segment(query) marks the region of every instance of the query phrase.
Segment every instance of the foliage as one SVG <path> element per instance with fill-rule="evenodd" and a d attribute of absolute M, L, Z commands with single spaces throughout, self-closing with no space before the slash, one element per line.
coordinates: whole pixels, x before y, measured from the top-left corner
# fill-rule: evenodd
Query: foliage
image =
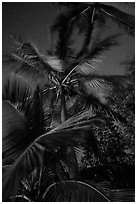
<path fill-rule="evenodd" d="M 110 162 L 119 163 L 125 163 L 130 165 L 134 165 L 135 163 L 135 144 L 134 131 L 135 109 L 135 101 L 134 97 L 135 95 L 134 76 L 135 78 L 134 71 L 134 62 L 131 62 L 130 69 L 129 69 L 131 73 L 130 75 L 131 81 L 134 83 L 127 88 L 122 88 L 118 93 L 116 89 L 113 96 L 109 102 L 109 107 L 110 107 L 121 115 L 125 118 L 127 122 L 122 124 L 116 123 L 112 123 L 112 125 L 111 126 L 107 125 L 103 126 L 102 125 L 94 127 L 94 131 L 98 141 L 98 144 L 100 151 L 103 160 L 98 160 L 93 153 L 92 148 L 91 146 L 85 146 L 85 156 L 83 159 L 83 163 L 84 161 L 86 166 L 90 163 L 91 166 L 97 165 L 101 163 L 112 163 Z M 90 137 L 88 139 L 88 145 L 90 141 L 91 143 Z"/>
<path fill-rule="evenodd" d="M 62 181 L 66 179 L 66 171 L 70 174 L 68 178 L 74 178 L 78 173 L 78 168 L 76 155 L 80 145 L 84 144 L 86 136 L 91 142 L 92 150 L 99 158 L 102 163 L 104 159 L 103 151 L 108 154 L 105 160 L 115 160 L 115 153 L 119 148 L 121 144 L 119 140 L 121 136 L 119 131 L 118 139 L 114 139 L 115 126 L 120 127 L 117 123 L 113 128 L 112 124 L 121 121 L 125 121 L 121 115 L 107 106 L 108 99 L 111 94 L 114 87 L 124 87 L 128 82 L 128 77 L 124 75 L 104 75 L 95 67 L 100 61 L 99 57 L 104 51 L 108 51 L 113 46 L 118 46 L 117 39 L 119 35 L 110 36 L 102 40 L 96 36 L 91 44 L 92 35 L 94 26 L 98 27 L 99 34 L 102 26 L 105 21 L 102 17 L 102 10 L 105 14 L 109 10 L 113 13 L 113 17 L 117 20 L 121 13 L 113 8 L 99 4 L 95 4 L 87 6 L 87 4 L 81 4 L 70 11 L 65 14 L 61 14 L 51 28 L 52 36 L 57 32 L 58 38 L 55 47 L 46 54 L 41 54 L 35 45 L 27 41 L 25 42 L 19 39 L 15 39 L 15 49 L 10 53 L 4 57 L 4 69 L 8 71 L 7 81 L 3 88 L 3 201 L 13 197 L 13 199 L 26 199 L 30 201 L 35 200 L 40 201 L 43 199 L 65 201 L 91 201 L 103 199 L 108 200 L 100 193 L 87 184 L 77 181 Z M 75 26 L 78 27 L 80 33 L 84 31 L 84 40 L 81 48 L 78 52 L 73 48 L 74 42 L 71 37 L 74 33 Z M 98 129 L 105 128 L 97 125 L 106 122 L 111 127 L 112 139 L 107 129 L 108 138 L 100 137 Z M 129 16 L 123 14 L 120 22 L 133 30 L 135 26 L 128 24 L 132 18 L 127 18 L 127 22 L 123 21 L 124 18 Z M 115 144 L 114 153 L 109 157 L 111 150 Z M 72 189 L 78 188 L 77 194 Z M 100 139 L 99 148 L 96 141 Z M 85 30 L 81 29 L 86 22 Z M 94 136 L 93 131 L 94 129 L 96 133 Z M 63 193 L 65 188 L 65 194 Z"/>
<path fill-rule="evenodd" d="M 4 200 L 16 193 L 22 179 L 24 179 L 30 172 L 35 170 L 38 166 L 40 167 L 45 166 L 54 169 L 54 172 L 59 176 L 57 177 L 62 177 L 63 169 L 62 162 L 67 165 L 75 167 L 75 163 L 72 163 L 71 158 L 63 157 L 58 155 L 59 147 L 70 146 L 77 145 L 79 141 L 84 141 L 84 137 L 80 139 L 81 135 L 80 132 L 84 130 L 90 129 L 90 126 L 98 121 L 103 122 L 105 118 L 103 116 L 95 115 L 88 109 L 76 114 L 56 127 L 50 130 L 46 130 L 46 120 L 47 118 L 46 113 L 43 108 L 43 103 L 41 91 L 38 87 L 34 93 L 33 98 L 29 93 L 28 89 L 23 87 L 19 87 L 17 92 L 11 88 L 15 88 L 14 82 L 8 91 L 3 93 L 3 169 L 3 198 Z M 53 167 L 52 160 L 54 157 L 54 165 Z M 13 96 L 13 92 L 14 94 L 14 99 Z"/>

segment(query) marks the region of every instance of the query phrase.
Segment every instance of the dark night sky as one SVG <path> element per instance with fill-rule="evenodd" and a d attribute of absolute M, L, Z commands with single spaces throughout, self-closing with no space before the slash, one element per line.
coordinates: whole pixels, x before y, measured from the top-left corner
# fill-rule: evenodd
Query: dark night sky
<path fill-rule="evenodd" d="M 10 36 L 16 35 L 28 37 L 32 42 L 36 44 L 41 51 L 47 50 L 50 44 L 50 39 L 48 29 L 50 25 L 52 25 L 59 9 L 57 5 L 53 3 L 42 2 L 42 3 L 35 2 L 27 3 L 18 3 L 10 2 L 12 3 L 5 2 L 3 5 L 2 21 L 3 45 L 3 50 L 7 50 L 10 48 L 11 44 Z M 118 27 L 115 23 L 108 19 L 107 25 L 102 33 L 103 37 L 111 34 L 122 33 L 122 35 L 119 39 L 120 46 L 114 48 L 110 51 L 106 53 L 102 56 L 103 60 L 103 63 L 97 65 L 99 69 L 106 73 L 112 73 L 116 74 L 120 73 L 124 71 L 124 65 L 121 66 L 120 63 L 124 61 L 133 57 L 134 53 L 134 38 L 124 33 L 124 31 Z"/>
<path fill-rule="evenodd" d="M 9 48 L 10 42 L 10 36 L 15 35 L 15 34 L 21 36 L 30 38 L 40 49 L 44 48 L 45 50 L 49 45 L 49 40 L 48 27 L 53 24 L 55 16 L 56 16 L 58 8 L 55 4 L 47 3 L 3 3 L 3 26 L 2 24 L 3 30 L 3 49 L 5 49 Z"/>

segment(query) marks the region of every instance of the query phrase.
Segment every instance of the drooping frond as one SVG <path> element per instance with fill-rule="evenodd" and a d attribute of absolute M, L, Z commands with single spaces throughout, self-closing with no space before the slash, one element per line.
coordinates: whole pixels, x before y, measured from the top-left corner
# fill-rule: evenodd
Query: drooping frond
<path fill-rule="evenodd" d="M 118 113 L 113 110 L 108 106 L 102 103 L 96 98 L 92 96 L 91 95 L 87 97 L 88 96 L 83 93 L 82 95 L 85 99 L 86 100 L 86 104 L 87 106 L 91 106 L 92 103 L 93 109 L 95 109 L 96 112 L 103 113 L 108 117 L 110 118 L 110 122 L 114 120 L 115 121 L 119 121 L 123 123 L 126 123 L 127 122 L 125 118 L 124 118 Z"/>
<path fill-rule="evenodd" d="M 119 34 L 115 35 L 113 35 L 106 38 L 102 41 L 95 41 L 91 47 L 86 54 L 87 55 L 83 55 L 78 59 L 76 59 L 75 63 L 71 64 L 72 65 L 68 67 L 68 72 L 66 72 L 66 74 L 63 80 L 63 82 L 70 78 L 72 76 L 76 73 L 83 75 L 95 74 L 99 72 L 100 71 L 96 69 L 96 64 L 98 64 L 102 63 L 101 56 L 102 53 L 109 50 L 110 49 L 114 46 L 117 46 L 118 44 L 117 40 L 116 40 L 119 36 Z M 75 79 L 75 76 L 74 77 Z"/>
<path fill-rule="evenodd" d="M 42 135 L 38 136 L 30 137 L 29 133 L 32 131 L 30 130 L 27 131 L 27 139 L 22 143 L 20 142 L 25 138 L 21 137 L 21 141 L 16 141 L 19 142 L 20 151 L 16 152 L 16 148 L 13 145 L 12 140 L 14 137 L 18 138 L 18 134 L 14 135 L 11 134 L 11 130 L 9 130 L 7 125 L 8 134 L 6 137 L 2 136 L 4 137 L 6 146 L 3 150 L 4 152 L 4 157 L 3 162 L 7 162 L 7 158 L 6 155 L 9 150 L 10 152 L 10 158 L 14 158 L 16 157 L 15 161 L 9 169 L 8 167 L 3 185 L 4 185 L 3 193 L 8 186 L 7 194 L 11 194 L 10 190 L 11 186 L 9 185 L 11 177 L 11 174 L 16 174 L 17 181 L 19 181 L 24 175 L 20 174 L 20 170 L 24 170 L 25 173 L 32 171 L 35 167 L 40 166 L 43 164 L 43 158 L 45 150 L 46 147 L 55 148 L 56 148 L 61 145 L 66 146 L 64 145 L 69 146 L 73 145 L 78 142 L 83 140 L 82 138 L 80 139 L 79 131 L 82 130 L 89 128 L 93 123 L 97 121 L 104 122 L 104 117 L 98 116 L 94 116 L 88 111 L 86 111 L 74 116 L 58 126 L 52 130 Z M 16 110 L 11 104 L 9 109 L 13 109 L 13 112 L 16 112 Z M 11 117 L 13 117 L 13 115 L 11 112 Z M 7 124 L 6 120 L 5 119 L 5 124 Z M 32 108 L 33 110 L 33 106 L 31 106 Z M 5 108 L 4 111 L 6 112 Z M 21 128 L 20 131 L 21 133 Z M 10 141 L 9 139 L 10 136 Z"/>
<path fill-rule="evenodd" d="M 84 11 L 85 10 L 89 8 L 92 9 L 94 8 L 98 10 L 106 15 L 106 17 L 110 17 L 113 20 L 118 24 L 119 24 L 124 27 L 125 31 L 129 32 L 130 34 L 134 34 L 135 28 L 135 19 L 134 15 L 135 9 L 134 10 L 135 5 L 134 2 L 115 2 L 117 3 L 111 2 L 106 2 L 102 3 L 98 2 L 97 3 L 91 2 L 87 2 L 89 3 L 78 3 L 78 5 L 74 4 L 76 3 L 62 4 L 65 5 L 70 11 L 72 8 L 79 7 L 83 8 L 84 5 L 85 7 Z"/>
<path fill-rule="evenodd" d="M 49 80 L 49 76 L 53 75 L 57 72 L 62 72 L 63 70 L 62 63 L 57 57 L 53 56 L 48 56 L 40 54 L 37 48 L 32 44 L 28 42 L 25 43 L 19 42 L 19 44 L 10 54 L 6 55 L 3 56 L 3 69 L 5 72 L 12 73 L 17 75 L 24 80 L 28 81 L 29 84 L 33 83 L 34 87 L 35 85 L 36 84 L 42 86 L 49 84 L 50 78 Z"/>
<path fill-rule="evenodd" d="M 2 122 L 2 126 L 3 134 L 2 132 L 3 139 L 2 144 L 3 142 L 3 164 L 6 165 L 11 164 L 16 158 L 21 151 L 21 147 L 19 145 L 21 142 L 23 137 L 26 142 L 27 136 L 27 130 L 24 118 L 23 118 L 17 110 L 9 103 L 5 101 L 3 101 L 2 106 L 2 111 L 3 111 L 2 115 L 3 119 Z M 22 147 L 24 150 L 25 141 L 23 145 L 22 143 Z"/>
<path fill-rule="evenodd" d="M 21 181 L 21 186 L 18 191 L 17 195 L 12 198 L 14 202 L 15 202 L 19 201 L 19 197 L 23 196 L 23 195 L 28 198 L 31 202 L 40 201 L 43 199 L 43 195 L 45 191 L 46 188 L 48 188 L 48 186 L 58 181 L 59 181 L 59 176 L 61 176 L 62 174 L 62 179 L 64 180 L 63 176 L 64 172 L 62 171 L 64 170 L 60 171 L 61 165 L 60 167 L 61 163 L 59 165 L 60 160 L 57 161 L 56 157 L 54 155 L 56 154 L 52 154 L 52 152 L 46 156 L 51 156 L 49 157 L 45 157 L 46 163 L 44 164 L 46 165 L 41 168 L 38 167 L 33 171 L 25 178 Z M 55 158 L 55 162 L 54 160 Z"/>
<path fill-rule="evenodd" d="M 91 74 L 91 76 L 82 76 L 80 75 L 76 80 L 75 78 L 75 83 L 78 83 L 81 91 L 84 93 L 84 91 L 87 95 L 91 95 L 96 98 L 102 103 L 106 104 L 107 103 L 107 99 L 111 96 L 115 89 L 116 90 L 122 90 L 123 86 L 125 88 L 130 87 L 128 86 L 134 83 L 130 80 L 129 76 L 121 75 L 107 75 L 95 74 Z"/>
<path fill-rule="evenodd" d="M 78 112 L 82 109 L 86 107 L 91 108 L 92 108 L 93 113 L 95 111 L 97 113 L 101 113 L 110 118 L 110 121 L 119 121 L 123 123 L 127 123 L 126 119 L 124 118 L 118 113 L 113 110 L 106 104 L 104 104 L 104 100 L 100 100 L 100 97 L 95 97 L 100 95 L 93 96 L 95 95 L 89 94 L 91 95 L 86 94 L 85 89 L 83 89 L 83 84 L 81 87 L 73 89 L 73 91 L 75 95 L 75 100 L 72 100 L 71 98 L 71 107 L 68 108 L 68 112 L 73 115 L 75 113 L 73 112 Z M 106 96 L 102 96 L 105 97 L 105 103 L 106 101 Z"/>
<path fill-rule="evenodd" d="M 21 79 L 16 75 L 10 75 L 7 79 L 5 83 L 3 84 L 2 91 L 2 97 L 3 99 L 12 103 L 16 105 L 18 105 L 22 104 L 22 106 L 26 103 L 26 99 L 27 101 L 29 97 L 31 97 L 34 91 L 34 87 L 29 84 L 25 81 L 24 81 Z"/>
<path fill-rule="evenodd" d="M 105 5 L 112 6 L 116 8 L 124 13 L 128 14 L 129 15 L 135 15 L 135 2 L 104 2 L 103 4 Z"/>
<path fill-rule="evenodd" d="M 43 201 L 54 202 L 109 202 L 109 200 L 99 191 L 90 185 L 86 183 L 78 181 L 73 181 L 73 180 L 71 181 L 65 181 L 58 183 L 52 184 L 46 191 L 43 197 Z"/>
<path fill-rule="evenodd" d="M 85 34 L 84 36 L 84 40 L 82 48 L 78 54 L 77 53 L 77 57 L 78 59 L 84 55 L 86 55 L 87 52 L 88 54 L 88 47 L 90 43 L 91 39 L 91 35 L 94 28 L 94 21 L 95 9 L 93 8 L 92 10 L 88 10 L 87 12 L 82 15 L 84 19 L 85 18 L 87 19 L 85 20 L 83 25 L 82 26 L 84 29 Z"/>
<path fill-rule="evenodd" d="M 25 149 L 24 148 L 28 147 L 31 142 L 41 134 L 43 134 L 45 131 L 44 116 L 44 112 L 42 108 L 42 103 L 41 99 L 39 95 L 40 93 L 38 89 L 37 89 L 32 97 L 30 98 L 27 97 L 26 101 L 23 102 L 25 103 L 19 103 L 17 99 L 19 98 L 16 98 L 16 102 L 14 101 L 13 105 L 10 103 L 4 100 L 3 103 L 3 116 L 5 119 L 3 122 L 3 130 L 7 131 L 6 135 L 4 131 L 3 136 L 3 141 L 5 141 L 5 145 L 3 149 L 3 154 L 8 156 L 3 157 L 3 164 L 5 165 L 9 164 L 8 162 L 9 160 L 9 163 L 12 158 L 16 158 L 20 156 L 22 152 L 18 151 L 18 147 L 20 151 L 24 151 Z M 8 114 L 11 118 L 13 117 L 13 124 L 8 123 Z M 23 123 L 20 121 L 24 121 L 24 124 L 22 124 L 22 127 L 18 125 L 18 123 L 16 122 Z M 17 117 L 15 116 L 16 112 L 18 113 Z M 24 133 L 21 133 L 25 131 L 24 135 L 21 135 Z M 16 145 L 14 147 L 14 141 Z M 5 108 L 8 106 L 8 109 Z M 13 125 L 13 129 L 12 131 L 12 127 Z M 17 133 L 16 131 L 17 128 Z"/>
<path fill-rule="evenodd" d="M 27 63 L 33 67 L 37 69 L 41 69 L 41 70 L 46 72 L 47 71 L 48 73 L 52 71 L 62 72 L 62 69 L 60 60 L 55 56 L 47 56 L 39 52 L 37 46 L 32 43 L 28 42 L 23 42 L 23 43 L 19 41 L 20 44 L 21 45 L 16 47 L 15 51 L 13 51 L 12 55 L 16 58 L 21 60 L 21 59 L 25 61 Z"/>
<path fill-rule="evenodd" d="M 111 3 L 110 5 L 104 4 L 106 5 L 101 4 L 100 7 L 101 12 L 105 13 L 108 16 L 118 24 L 123 27 L 125 31 L 126 31 L 130 34 L 134 35 L 135 29 L 135 17 L 132 15 L 130 15 L 124 12 L 120 9 L 118 7 L 116 8 L 115 6 L 111 6 Z"/>
<path fill-rule="evenodd" d="M 104 52 L 109 50 L 114 46 L 120 45 L 119 44 L 117 40 L 120 35 L 121 34 L 115 34 L 117 35 L 112 35 L 108 37 L 103 40 L 98 42 L 99 41 L 95 41 L 90 49 L 88 53 L 88 59 L 92 58 L 96 58 L 97 57 Z"/>
<path fill-rule="evenodd" d="M 27 84 L 32 87 L 34 86 L 34 87 L 38 85 L 43 86 L 49 82 L 49 79 L 46 71 L 46 74 L 45 71 L 37 68 L 38 67 L 32 67 L 31 64 L 26 63 L 23 58 L 19 58 L 14 56 L 11 54 L 7 56 L 4 56 L 3 65 L 3 70 L 9 74 L 11 74 L 18 77 L 19 78 L 21 78 L 21 80 L 26 81 Z"/>
<path fill-rule="evenodd" d="M 71 38 L 73 28 L 71 24 L 69 24 L 69 20 L 71 15 L 69 16 L 62 14 L 60 14 L 56 20 L 54 24 L 51 29 L 51 32 L 54 34 L 56 31 L 58 34 L 58 38 L 55 50 L 55 54 L 61 59 L 63 60 L 67 60 L 67 57 L 70 57 L 73 53 L 73 51 L 71 47 L 72 41 L 70 40 L 70 36 Z"/>

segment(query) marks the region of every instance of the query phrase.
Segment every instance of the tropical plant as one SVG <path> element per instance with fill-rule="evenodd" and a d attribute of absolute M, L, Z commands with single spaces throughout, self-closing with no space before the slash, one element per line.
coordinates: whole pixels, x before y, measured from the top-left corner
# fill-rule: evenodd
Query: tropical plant
<path fill-rule="evenodd" d="M 113 116 L 113 120 L 117 119 L 122 120 L 120 116 L 106 105 L 107 99 L 112 91 L 113 85 L 127 85 L 127 78 L 122 75 L 120 76 L 104 75 L 96 68 L 96 64 L 102 62 L 100 55 L 105 51 L 118 44 L 116 40 L 119 35 L 111 36 L 103 40 L 99 40 L 97 34 L 91 44 L 91 40 L 94 23 L 94 14 L 95 10 L 93 7 L 92 10 L 87 9 L 91 18 L 88 18 L 88 22 L 86 30 L 86 37 L 84 40 L 84 44 L 80 51 L 76 50 L 73 39 L 74 29 L 73 24 L 69 23 L 70 19 L 67 15 L 61 15 L 51 28 L 52 34 L 57 33 L 58 37 L 55 45 L 48 53 L 44 54 L 39 53 L 37 47 L 28 42 L 16 39 L 15 42 L 15 48 L 11 53 L 4 57 L 4 63 L 7 70 L 9 78 L 8 83 L 4 86 L 3 97 L 4 100 L 3 105 L 3 138 L 3 163 L 5 167 L 3 175 L 3 187 L 4 199 L 10 196 L 16 190 L 10 186 L 14 183 L 18 184 L 20 180 L 37 167 L 42 165 L 45 157 L 45 152 L 49 151 L 53 158 L 57 158 L 57 151 L 59 155 L 59 165 L 63 168 L 62 161 L 69 169 L 70 177 L 74 178 L 78 171 L 77 162 L 75 152 L 75 146 L 78 146 L 83 140 L 80 136 L 85 136 L 85 132 L 90 130 L 92 124 L 97 121 L 104 121 L 105 115 L 95 115 L 94 108 L 103 111 L 108 116 Z M 98 28 L 100 24 L 100 19 L 96 18 Z M 19 173 L 24 169 L 25 175 Z M 14 123 L 6 122 L 10 120 Z M 90 23 L 92 17 L 92 26 Z"/>
<path fill-rule="evenodd" d="M 11 54 L 5 62 L 9 64 L 8 68 L 10 69 L 11 73 L 9 84 L 10 84 L 12 80 L 18 85 L 21 79 L 27 83 L 29 87 L 31 87 L 32 94 L 38 84 L 42 92 L 44 102 L 45 110 L 47 110 L 50 116 L 49 124 L 53 127 L 64 121 L 75 113 L 77 113 L 82 109 L 86 107 L 90 107 L 92 105 L 97 108 L 104 109 L 107 114 L 113 114 L 114 117 L 118 115 L 118 114 L 108 108 L 103 104 L 106 102 L 106 98 L 112 90 L 112 83 L 116 81 L 125 85 L 125 80 L 122 76 L 107 76 L 101 75 L 95 67 L 96 59 L 103 50 L 109 49 L 113 45 L 118 45 L 115 39 L 118 35 L 109 37 L 102 42 L 95 43 L 94 48 L 95 49 L 91 48 L 91 53 L 89 52 L 88 56 L 83 57 L 82 61 L 76 58 L 75 63 L 74 60 L 67 65 L 65 58 L 67 56 L 70 49 L 66 50 L 66 56 L 62 55 L 64 48 L 58 46 L 56 52 L 57 57 L 53 56 L 47 56 L 39 54 L 37 50 L 34 46 L 29 43 L 25 43 L 16 41 L 17 48 Z M 76 170 L 69 171 L 71 177 L 75 177 L 78 173 L 78 168 L 74 169 Z M 75 158 L 73 162 L 77 163 L 74 150 L 69 151 L 69 149 L 65 152 L 72 152 L 71 158 Z M 58 39 L 63 47 L 64 38 L 65 37 Z M 91 57 L 90 63 L 87 60 Z M 117 80 L 123 78 L 124 80 Z M 16 83 L 14 80 L 16 77 Z M 48 100 L 44 100 L 47 98 L 48 96 Z M 61 56 L 64 58 L 62 60 Z M 65 33 L 64 31 L 61 32 Z"/>
<path fill-rule="evenodd" d="M 104 162 L 107 163 L 111 162 L 116 163 L 125 163 L 129 165 L 134 165 L 135 163 L 135 134 L 134 136 L 135 123 L 134 125 L 135 119 L 135 87 L 134 80 L 135 82 L 134 65 L 134 61 L 132 61 L 130 66 L 129 67 L 130 74 L 130 78 L 133 84 L 133 85 L 126 88 L 127 89 L 123 88 L 122 87 L 120 92 L 117 91 L 117 89 L 113 92 L 113 96 L 109 101 L 109 107 L 112 107 L 112 109 L 119 113 L 123 118 L 126 118 L 127 122 L 127 123 L 122 124 L 118 123 L 116 128 L 113 123 L 111 126 L 105 125 L 100 125 L 93 128 L 94 134 L 98 141 L 98 149 L 100 150 L 100 154 L 104 156 Z M 83 162 L 83 166 L 86 165 L 94 166 L 96 164 L 97 166 L 100 162 L 94 155 L 94 151 L 92 150 L 92 146 L 88 144 L 92 143 L 91 137 L 87 137 L 87 143 L 84 147 L 85 156 L 82 160 Z"/>
<path fill-rule="evenodd" d="M 40 168 L 40 172 L 43 167 L 46 167 L 47 170 L 50 169 L 57 175 L 59 179 L 63 180 L 63 174 L 64 170 L 63 163 L 66 163 L 74 166 L 69 158 L 62 157 L 58 154 L 59 150 L 59 147 L 70 146 L 77 146 L 79 142 L 83 142 L 84 138 L 80 138 L 80 131 L 90 129 L 91 125 L 97 122 L 103 122 L 105 119 L 103 115 L 93 115 L 90 109 L 84 110 L 78 114 L 71 117 L 67 120 L 56 127 L 52 128 L 47 127 L 48 122 L 48 117 L 47 113 L 44 109 L 41 91 L 38 86 L 33 95 L 33 97 L 30 93 L 28 88 L 24 89 L 25 88 L 21 86 L 17 86 L 14 82 L 4 91 L 3 98 L 3 142 L 3 201 L 10 197 L 15 195 L 20 185 L 20 181 L 26 178 L 31 172 L 36 171 L 35 169 Z"/>
<path fill-rule="evenodd" d="M 106 197 L 100 192 L 92 186 L 84 182 L 77 181 L 73 181 L 64 181 L 62 185 L 62 183 L 55 183 L 50 186 L 49 187 L 46 191 L 43 197 L 45 201 L 56 202 L 54 201 L 63 202 L 92 202 L 109 202 L 109 199 Z"/>

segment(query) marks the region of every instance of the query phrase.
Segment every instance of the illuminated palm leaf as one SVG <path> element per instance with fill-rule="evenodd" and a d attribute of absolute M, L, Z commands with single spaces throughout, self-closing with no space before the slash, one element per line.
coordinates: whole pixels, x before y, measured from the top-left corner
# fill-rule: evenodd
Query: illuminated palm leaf
<path fill-rule="evenodd" d="M 117 91 L 122 89 L 122 87 L 126 88 L 130 86 L 132 83 L 128 76 L 120 75 L 110 75 L 94 74 L 93 72 L 93 74 L 86 76 L 80 76 L 76 81 L 75 79 L 75 83 L 77 82 L 81 88 L 81 90 L 84 94 L 84 91 L 87 95 L 91 95 L 97 99 L 103 104 L 106 104 L 107 102 L 107 98 L 111 97 L 113 89 L 117 89 Z"/>

